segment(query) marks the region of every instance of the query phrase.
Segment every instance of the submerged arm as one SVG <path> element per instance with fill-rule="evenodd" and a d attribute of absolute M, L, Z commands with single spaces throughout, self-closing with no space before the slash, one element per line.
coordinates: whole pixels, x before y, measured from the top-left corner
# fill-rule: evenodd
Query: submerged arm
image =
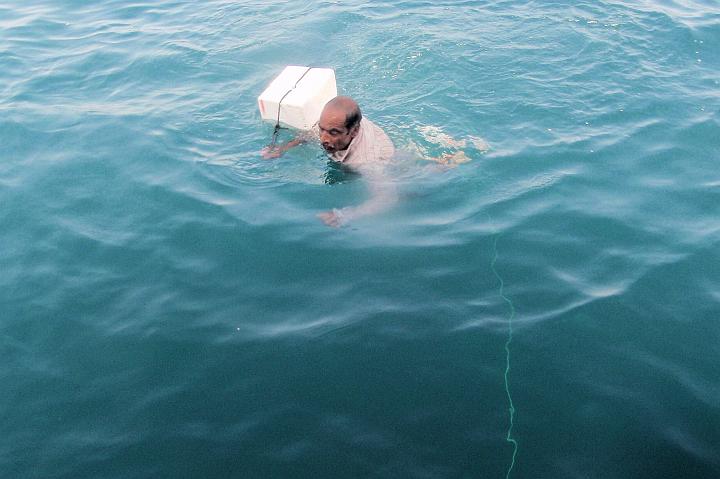
<path fill-rule="evenodd" d="M 302 135 L 298 135 L 295 139 L 291 140 L 286 143 L 282 145 L 270 145 L 264 148 L 261 153 L 264 159 L 273 159 L 279 157 L 287 151 L 306 142 L 307 142 L 308 138 Z"/>
<path fill-rule="evenodd" d="M 355 206 L 350 206 L 321 213 L 318 215 L 324 223 L 330 226 L 337 227 L 350 221 L 363 217 L 376 214 L 386 210 L 392 206 L 397 202 L 397 190 L 396 185 L 384 172 L 374 171 L 361 172 L 367 181 L 370 197 L 364 202 Z"/>

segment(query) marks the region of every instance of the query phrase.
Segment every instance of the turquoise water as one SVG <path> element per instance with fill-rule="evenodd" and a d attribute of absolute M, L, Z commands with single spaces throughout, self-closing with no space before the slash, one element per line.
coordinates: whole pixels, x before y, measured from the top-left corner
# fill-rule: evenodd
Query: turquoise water
<path fill-rule="evenodd" d="M 403 1 L 399 2 L 48 1 L 0 2 L 0 476 L 4 478 L 101 478 L 200 477 L 605 478 L 720 477 L 720 115 L 720 4 L 714 1 L 548 2 Z M 338 229 L 325 227 L 315 214 L 366 199 L 366 183 L 332 168 L 317 147 L 304 146 L 271 163 L 259 157 L 273 129 L 260 121 L 255 98 L 288 63 L 335 67 L 340 91 L 357 98 L 366 116 L 385 129 L 402 152 L 416 144 L 441 154 L 421 133 L 430 125 L 455 138 L 482 137 L 490 150 L 466 149 L 470 162 L 444 172 L 407 153 L 394 174 L 401 200 L 391 210 Z"/>

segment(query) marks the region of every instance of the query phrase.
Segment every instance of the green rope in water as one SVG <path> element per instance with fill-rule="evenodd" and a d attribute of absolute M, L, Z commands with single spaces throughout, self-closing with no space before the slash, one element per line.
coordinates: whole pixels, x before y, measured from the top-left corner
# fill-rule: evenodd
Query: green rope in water
<path fill-rule="evenodd" d="M 508 305 L 510 309 L 510 314 L 508 318 L 508 335 L 505 343 L 506 361 L 506 365 L 504 375 L 504 381 L 505 389 L 509 405 L 509 424 L 506 437 L 506 441 L 513 445 L 512 459 L 506 474 L 506 479 L 509 479 L 511 473 L 514 467 L 518 450 L 518 442 L 513 438 L 512 433 L 514 422 L 515 410 L 509 386 L 510 360 L 510 347 L 513 335 L 513 320 L 515 316 L 515 309 L 512 302 L 504 293 L 504 281 L 497 271 L 495 267 L 498 257 L 498 252 L 497 248 L 498 236 L 494 238 L 494 255 L 491 264 L 491 269 L 498 280 L 500 284 L 499 293 L 501 297 Z"/>

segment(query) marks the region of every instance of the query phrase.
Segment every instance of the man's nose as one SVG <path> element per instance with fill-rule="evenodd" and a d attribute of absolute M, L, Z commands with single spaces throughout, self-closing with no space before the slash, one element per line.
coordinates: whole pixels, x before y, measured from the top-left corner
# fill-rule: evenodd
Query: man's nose
<path fill-rule="evenodd" d="M 328 143 L 330 139 L 329 135 L 325 132 L 321 132 L 320 135 L 320 139 L 321 143 Z"/>

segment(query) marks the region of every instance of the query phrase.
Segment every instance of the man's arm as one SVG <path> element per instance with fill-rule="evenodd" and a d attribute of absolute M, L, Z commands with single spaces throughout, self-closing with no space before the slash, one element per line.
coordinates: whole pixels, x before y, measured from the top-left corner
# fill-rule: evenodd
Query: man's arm
<path fill-rule="evenodd" d="M 382 172 L 375 171 L 369 172 L 361 172 L 367 181 L 370 198 L 359 205 L 335 209 L 318 214 L 318 216 L 327 226 L 338 227 L 348 222 L 358 218 L 379 213 L 389 208 L 395 204 L 398 198 L 396 184 Z"/>
<path fill-rule="evenodd" d="M 271 145 L 264 148 L 261 152 L 263 159 L 273 159 L 278 158 L 287 151 L 308 141 L 307 136 L 299 135 L 294 139 L 288 142 L 283 145 Z"/>

